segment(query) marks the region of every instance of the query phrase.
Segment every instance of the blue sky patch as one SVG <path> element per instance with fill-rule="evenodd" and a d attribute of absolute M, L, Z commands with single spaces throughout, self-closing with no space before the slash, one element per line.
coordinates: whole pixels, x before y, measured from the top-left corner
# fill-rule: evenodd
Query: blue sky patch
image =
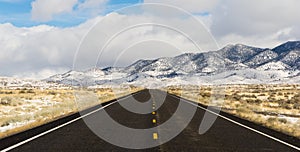
<path fill-rule="evenodd" d="M 53 20 L 52 20 L 48 22 L 41 22 L 33 21 L 31 18 L 31 4 L 34 0 L 0 0 L 0 24 L 3 23 L 10 23 L 18 27 L 28 27 L 43 24 L 60 27 L 69 27 L 78 25 L 84 22 L 92 16 L 85 15 L 79 16 L 78 14 L 75 16 L 73 15 L 77 13 L 67 14 L 63 14 L 55 16 L 54 16 Z M 110 0 L 106 5 L 104 10 L 105 11 L 98 15 L 103 15 L 107 14 L 124 7 L 140 3 L 143 3 L 143 0 Z M 80 3 L 84 0 L 79 0 Z M 76 10 L 76 5 L 75 8 Z"/>

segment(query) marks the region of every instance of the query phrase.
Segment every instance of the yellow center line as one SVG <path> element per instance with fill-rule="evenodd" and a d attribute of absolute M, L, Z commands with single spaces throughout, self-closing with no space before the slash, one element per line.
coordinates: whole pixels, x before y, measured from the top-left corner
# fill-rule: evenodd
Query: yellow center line
<path fill-rule="evenodd" d="M 154 132 L 156 133 L 153 133 L 153 139 L 156 140 L 158 139 L 158 133 Z M 153 102 L 153 110 L 155 110 L 155 103 L 154 98 L 152 98 Z M 152 119 L 152 121 L 155 125 L 156 121 L 157 123 L 156 119 Z M 151 113 L 154 115 L 157 113 L 154 111 Z"/>
<path fill-rule="evenodd" d="M 156 133 L 153 133 L 153 139 L 156 140 L 158 139 L 158 133 L 154 132 Z M 153 108 L 152 106 L 153 110 L 155 110 L 155 103 L 154 98 L 152 98 L 153 102 Z M 156 124 L 155 123 L 157 122 L 156 119 L 152 119 L 152 123 Z M 154 115 L 157 113 L 154 111 L 152 113 Z"/>
<path fill-rule="evenodd" d="M 153 139 L 156 140 L 158 139 L 158 133 L 153 133 Z"/>

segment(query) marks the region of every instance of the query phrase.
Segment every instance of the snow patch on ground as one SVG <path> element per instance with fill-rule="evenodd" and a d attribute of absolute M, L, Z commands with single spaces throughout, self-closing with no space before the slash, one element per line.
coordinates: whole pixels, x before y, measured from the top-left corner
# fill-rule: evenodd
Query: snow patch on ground
<path fill-rule="evenodd" d="M 6 126 L 4 126 L 0 127 L 0 132 L 5 132 L 12 129 L 19 127 L 21 127 L 27 124 L 35 122 L 35 120 L 31 120 L 27 121 L 28 120 L 21 122 L 10 123 Z"/>

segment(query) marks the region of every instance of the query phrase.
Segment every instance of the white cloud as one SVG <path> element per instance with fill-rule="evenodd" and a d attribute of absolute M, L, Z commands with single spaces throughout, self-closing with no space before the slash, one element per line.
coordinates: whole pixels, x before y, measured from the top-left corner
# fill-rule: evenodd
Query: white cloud
<path fill-rule="evenodd" d="M 72 14 L 73 17 L 82 16 L 86 16 L 88 17 L 95 16 L 104 11 L 105 7 L 105 4 L 109 1 L 107 0 L 85 0 L 81 2 L 78 0 L 36 0 L 31 3 L 32 7 L 31 13 L 32 19 L 36 21 L 45 22 L 53 20 L 55 16 L 58 16 L 64 14 Z"/>
<path fill-rule="evenodd" d="M 65 69 L 72 68 L 74 54 L 81 40 L 85 34 L 95 22 L 101 20 L 95 31 L 91 31 L 91 36 L 86 40 L 89 42 L 77 56 L 76 65 L 80 65 L 81 70 L 95 66 L 100 49 L 104 46 L 104 43 L 114 35 L 127 27 L 143 23 L 155 23 L 158 25 L 167 25 L 164 27 L 153 25 L 148 25 L 131 28 L 124 32 L 119 34 L 107 47 L 104 51 L 101 57 L 99 66 L 103 67 L 112 66 L 116 60 L 118 66 L 126 66 L 141 58 L 155 58 L 163 56 L 174 56 L 186 52 L 193 52 L 206 51 L 210 46 L 207 42 L 209 34 L 194 18 L 186 17 L 184 19 L 173 17 L 162 18 L 161 16 L 146 15 L 128 15 L 113 13 L 106 16 L 104 21 L 101 17 L 90 20 L 85 23 L 75 27 L 65 28 L 60 28 L 44 25 L 27 28 L 22 28 L 16 27 L 10 24 L 0 24 L 0 46 L 2 46 L 0 57 L 0 64 L 2 70 L 11 75 L 16 75 L 19 73 L 26 73 L 33 76 L 43 74 L 35 74 L 41 71 L 46 70 Z M 188 39 L 191 38 L 200 43 L 201 51 Z M 149 46 L 156 44 L 155 48 Z M 117 59 L 120 54 L 122 54 L 121 58 Z M 92 48 L 90 46 L 97 46 Z M 127 49 L 125 53 L 123 51 Z"/>
<path fill-rule="evenodd" d="M 71 13 L 73 10 L 73 8 L 78 1 L 76 0 L 36 0 L 31 3 L 32 7 L 31 16 L 32 14 L 32 19 L 36 21 L 43 21 L 41 22 L 49 21 L 53 19 L 53 16 L 58 15 L 64 13 Z"/>
<path fill-rule="evenodd" d="M 240 38 L 244 39 L 244 40 L 252 38 L 248 43 L 257 41 L 259 43 L 250 43 L 253 44 L 260 44 L 260 45 L 269 46 L 267 41 L 274 41 L 271 43 L 281 42 L 286 41 L 290 39 L 299 39 L 300 36 L 292 31 L 298 30 L 300 26 L 300 20 L 296 19 L 299 18 L 300 10 L 297 6 L 300 6 L 300 1 L 296 0 L 284 0 L 286 1 L 278 0 L 253 0 L 249 1 L 245 0 L 222 0 L 216 7 L 212 12 L 212 25 L 211 30 L 216 37 L 220 39 L 231 37 L 235 34 L 237 39 L 228 39 L 227 43 L 234 43 L 241 40 Z M 247 41 L 243 42 L 247 44 Z"/>
<path fill-rule="evenodd" d="M 144 3 L 160 3 L 164 4 L 171 5 L 178 7 L 182 9 L 184 9 L 192 13 L 201 13 L 210 12 L 215 6 L 218 2 L 220 0 L 144 0 Z"/>
<path fill-rule="evenodd" d="M 218 39 L 218 43 L 223 46 L 230 44 L 243 44 L 256 47 L 267 48 L 272 48 L 285 42 L 277 38 L 283 33 L 279 32 L 278 33 L 262 36 L 247 36 L 247 37 L 235 34 L 228 34 L 219 38 Z M 296 40 L 290 37 L 289 38 L 289 39 L 294 40 Z"/>
<path fill-rule="evenodd" d="M 194 17 L 203 21 L 208 28 L 207 32 L 199 23 L 189 16 L 185 14 L 178 17 L 176 13 L 172 15 L 172 10 L 167 10 L 163 7 L 151 8 L 140 7 L 149 11 L 147 14 L 139 14 L 139 8 L 133 11 L 123 9 L 121 13 L 112 13 L 107 15 L 104 21 L 102 16 L 92 19 L 76 27 L 60 28 L 44 25 L 27 28 L 22 28 L 16 27 L 10 24 L 0 24 L 0 44 L 1 48 L 0 52 L 0 68 L 5 74 L 12 75 L 20 74 L 24 73 L 33 77 L 43 77 L 48 74 L 55 73 L 56 69 L 68 69 L 72 68 L 73 60 L 73 56 L 81 40 L 85 34 L 96 21 L 102 20 L 98 27 L 87 40 L 90 44 L 85 47 L 85 51 L 79 53 L 77 64 L 84 68 L 92 66 L 96 63 L 98 54 L 101 48 L 108 39 L 113 35 L 126 27 L 142 23 L 155 23 L 166 25 L 166 27 L 162 27 L 150 25 L 132 28 L 123 33 L 120 33 L 107 47 L 102 55 L 100 66 L 112 66 L 115 60 L 121 55 L 120 59 L 117 64 L 119 66 L 124 66 L 129 64 L 140 58 L 153 58 L 161 56 L 174 56 L 184 52 L 200 52 L 180 31 L 187 35 L 201 44 L 201 51 L 206 51 L 215 50 L 215 48 L 205 41 L 209 36 L 208 31 L 212 33 L 221 47 L 230 43 L 241 43 L 254 46 L 265 47 L 273 47 L 288 40 L 300 40 L 300 21 L 299 19 L 300 10 L 296 7 L 300 5 L 300 1 L 296 0 L 287 0 L 283 1 L 279 0 L 254 0 L 250 1 L 240 0 L 209 1 L 201 0 L 191 0 L 185 1 L 173 0 L 166 0 L 162 3 L 169 4 L 181 7 L 191 12 L 196 13 L 210 12 L 210 14 L 203 16 L 199 15 Z M 58 3 L 59 7 L 55 9 L 54 5 L 56 0 L 37 0 L 33 3 L 36 7 L 32 12 L 38 20 L 49 20 L 55 15 L 72 12 L 74 5 L 78 4 L 78 11 L 89 10 L 99 10 L 108 2 L 105 0 L 88 0 L 81 3 L 69 0 L 64 0 L 66 4 Z M 145 0 L 145 3 L 152 2 L 162 2 L 154 0 Z M 123 49 L 127 49 L 126 53 L 122 54 Z M 91 49 L 94 46 L 99 49 Z M 175 31 L 170 28 L 179 29 Z"/>
<path fill-rule="evenodd" d="M 16 27 L 11 24 L 0 24 L 0 31 L 1 35 L 0 40 L 0 44 L 1 48 L 0 52 L 0 66 L 2 74 L 9 75 L 31 75 L 42 76 L 39 71 L 51 70 L 53 71 L 59 69 L 72 69 L 72 64 L 73 56 L 81 39 L 86 32 L 89 28 L 96 21 L 92 20 L 88 22 L 83 24 L 76 27 L 66 28 L 60 28 L 44 25 L 36 26 L 28 28 L 22 28 Z"/>
<path fill-rule="evenodd" d="M 53 75 L 65 73 L 67 71 L 71 69 L 67 68 L 63 68 L 49 69 L 48 69 L 46 68 L 39 71 L 31 72 L 20 72 L 14 75 L 13 76 L 13 77 L 29 79 L 45 79 L 50 77 L 48 76 L 53 76 Z"/>
<path fill-rule="evenodd" d="M 300 12 L 298 8 L 300 4 L 300 0 L 284 0 L 286 1 L 278 0 L 250 0 L 252 1 L 244 0 L 192 0 L 183 1 L 179 0 L 145 0 L 144 3 L 159 3 L 177 6 L 195 14 L 200 19 L 205 21 L 205 25 L 207 26 L 221 46 L 223 46 L 229 43 L 242 43 L 262 47 L 272 47 L 286 41 L 300 39 L 300 20 L 298 20 Z M 205 12 L 209 13 L 203 16 L 196 14 Z"/>
<path fill-rule="evenodd" d="M 216 45 L 212 39 L 210 33 L 205 29 L 203 25 L 194 18 L 185 14 L 181 14 L 182 19 L 172 14 L 156 16 L 156 9 L 154 13 L 147 12 L 147 15 L 134 13 L 129 15 L 114 13 L 107 15 L 105 19 L 101 21 L 94 30 L 90 32 L 86 45 L 83 43 L 83 52 L 79 52 L 77 63 L 79 69 L 90 67 L 96 63 L 98 54 L 102 47 L 106 45 L 106 42 L 110 42 L 105 48 L 100 59 L 100 66 L 113 66 L 114 62 L 118 60 L 118 64 L 115 66 L 125 66 L 132 63 L 137 60 L 143 58 L 155 58 L 165 56 L 174 56 L 188 52 L 200 52 L 217 49 Z M 143 57 L 136 55 L 140 53 L 135 54 L 132 52 L 139 52 L 144 55 Z M 149 44 L 153 44 L 156 43 L 157 47 L 149 47 Z M 126 53 L 122 54 L 122 51 L 128 48 Z M 118 59 L 118 55 L 122 55 L 122 59 Z M 199 49 L 192 41 L 199 45 Z M 100 48 L 97 50 L 93 50 L 93 48 Z M 117 36 L 114 38 L 111 36 Z"/>
<path fill-rule="evenodd" d="M 94 9 L 98 9 L 100 8 L 102 9 L 104 5 L 105 4 L 109 1 L 107 0 L 85 0 L 84 2 L 79 4 L 78 8 L 81 9 L 92 9 L 90 8 Z"/>

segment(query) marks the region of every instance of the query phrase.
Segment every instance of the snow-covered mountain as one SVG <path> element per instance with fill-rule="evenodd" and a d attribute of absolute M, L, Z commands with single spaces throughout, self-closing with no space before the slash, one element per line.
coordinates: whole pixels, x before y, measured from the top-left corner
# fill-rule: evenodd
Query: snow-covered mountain
<path fill-rule="evenodd" d="M 140 85 L 150 87 L 183 84 L 206 84 L 259 83 L 299 83 L 300 77 L 300 41 L 290 41 L 272 49 L 264 48 L 258 48 L 240 44 L 234 45 L 229 45 L 219 50 L 205 53 L 188 53 L 173 57 L 166 57 L 153 60 L 140 60 L 127 67 L 110 67 L 102 69 L 97 68 L 93 68 L 86 71 L 72 71 L 62 74 L 55 75 L 47 79 L 45 81 L 78 86 L 80 85 L 85 86 L 119 84 L 127 84 Z"/>

